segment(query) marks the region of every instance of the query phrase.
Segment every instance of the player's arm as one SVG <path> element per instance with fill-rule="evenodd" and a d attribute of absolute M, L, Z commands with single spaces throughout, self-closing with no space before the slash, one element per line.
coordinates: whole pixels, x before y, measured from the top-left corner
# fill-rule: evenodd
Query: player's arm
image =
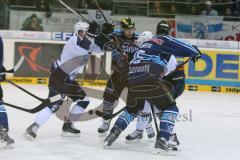
<path fill-rule="evenodd" d="M 94 43 L 98 46 L 103 50 L 109 50 L 107 46 L 106 48 L 106 44 L 114 42 L 113 41 L 113 40 L 111 36 L 113 32 L 114 28 L 114 25 L 110 23 L 104 23 L 99 31 L 99 33 L 94 39 Z M 91 29 L 91 25 L 90 24 L 89 32 L 91 32 L 92 29 L 94 31 L 96 29 L 93 29 L 95 28 Z"/>
<path fill-rule="evenodd" d="M 181 41 L 177 40 L 177 39 L 170 36 L 165 36 L 161 37 L 164 42 L 162 46 L 163 47 L 164 47 L 167 52 L 175 56 L 180 57 L 193 57 L 191 58 L 199 57 L 201 54 L 200 50 L 195 46 L 194 48 L 192 45 L 191 45 Z"/>

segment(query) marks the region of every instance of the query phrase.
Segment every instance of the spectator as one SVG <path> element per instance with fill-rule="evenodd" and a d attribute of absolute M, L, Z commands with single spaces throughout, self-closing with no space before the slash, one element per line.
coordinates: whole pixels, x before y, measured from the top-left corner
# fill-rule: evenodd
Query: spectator
<path fill-rule="evenodd" d="M 25 20 L 23 24 L 23 26 L 21 30 L 32 31 L 43 31 L 43 27 L 41 25 L 42 22 L 40 18 L 38 18 L 36 14 L 33 14 Z"/>
<path fill-rule="evenodd" d="M 170 8 L 170 14 L 176 14 L 176 7 L 173 3 Z"/>
<path fill-rule="evenodd" d="M 37 10 L 42 11 L 46 11 L 46 17 L 49 18 L 52 14 L 51 9 L 50 11 L 49 1 L 45 0 L 35 0 Z"/>
<path fill-rule="evenodd" d="M 191 10 L 191 15 L 197 15 L 197 13 L 198 15 L 197 10 L 195 5 L 192 5 Z"/>
<path fill-rule="evenodd" d="M 48 1 L 44 0 L 35 0 L 37 10 L 42 11 L 49 11 L 50 9 Z"/>
<path fill-rule="evenodd" d="M 233 13 L 233 16 L 235 16 L 239 17 L 240 15 L 240 0 L 236 0 L 236 3 L 233 3 L 232 9 Z"/>
<path fill-rule="evenodd" d="M 160 13 L 160 2 L 159 1 L 155 1 L 153 4 L 153 11 L 151 12 L 156 13 Z"/>
<path fill-rule="evenodd" d="M 218 12 L 216 10 L 212 9 L 212 2 L 210 1 L 206 1 L 205 4 L 206 9 L 203 11 L 202 10 L 202 15 L 211 16 L 218 16 Z"/>
<path fill-rule="evenodd" d="M 232 16 L 232 12 L 230 8 L 226 8 L 225 11 L 224 16 Z"/>

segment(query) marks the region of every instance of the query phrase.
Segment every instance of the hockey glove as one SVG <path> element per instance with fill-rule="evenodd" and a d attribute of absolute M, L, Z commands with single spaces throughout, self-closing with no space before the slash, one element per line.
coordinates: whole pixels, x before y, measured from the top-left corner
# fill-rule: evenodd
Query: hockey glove
<path fill-rule="evenodd" d="M 92 21 L 89 25 L 88 35 L 93 38 L 97 37 L 99 35 L 100 31 L 100 27 L 97 23 L 96 21 Z"/>
<path fill-rule="evenodd" d="M 101 31 L 102 33 L 107 35 L 108 34 L 112 33 L 115 27 L 112 23 L 104 23 L 101 28 Z"/>
<path fill-rule="evenodd" d="M 192 58 L 192 60 L 195 64 L 198 60 L 199 59 L 200 59 L 202 54 L 200 50 L 199 50 L 197 46 L 193 45 L 193 46 L 199 53 L 199 54 Z"/>

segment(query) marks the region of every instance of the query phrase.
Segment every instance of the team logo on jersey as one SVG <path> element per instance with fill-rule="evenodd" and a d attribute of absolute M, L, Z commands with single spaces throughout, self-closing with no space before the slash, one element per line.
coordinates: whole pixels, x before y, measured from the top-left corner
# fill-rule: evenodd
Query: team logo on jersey
<path fill-rule="evenodd" d="M 127 53 L 135 53 L 135 51 L 139 48 L 131 41 L 123 41 L 121 44 L 123 50 Z"/>
<path fill-rule="evenodd" d="M 155 43 L 159 45 L 162 45 L 164 42 L 164 40 L 156 38 L 152 38 L 150 41 Z"/>

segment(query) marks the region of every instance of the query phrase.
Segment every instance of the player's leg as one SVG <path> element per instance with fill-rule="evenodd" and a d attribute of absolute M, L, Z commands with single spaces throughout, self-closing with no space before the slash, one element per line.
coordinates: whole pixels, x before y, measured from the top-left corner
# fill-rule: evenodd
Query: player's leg
<path fill-rule="evenodd" d="M 171 141 L 172 141 L 171 139 L 175 123 L 177 115 L 178 115 L 178 108 L 175 103 L 165 108 L 160 119 L 160 130 L 159 135 L 161 136 L 157 137 L 157 138 L 154 148 L 155 146 L 155 150 L 157 154 L 158 153 L 174 155 L 178 149 Z"/>
<path fill-rule="evenodd" d="M 109 117 L 113 112 L 113 110 L 114 102 L 118 100 L 123 90 L 126 86 L 126 75 L 122 73 L 115 72 L 110 76 L 112 77 L 108 80 L 107 85 L 104 92 L 103 99 L 103 114 L 104 112 L 105 116 L 103 116 L 103 121 L 102 125 L 98 128 L 98 132 L 101 134 L 102 134 L 109 130 L 111 119 L 107 119 L 104 117 Z"/>
<path fill-rule="evenodd" d="M 62 136 L 79 136 L 80 132 L 80 130 L 75 128 L 74 125 L 74 121 L 78 121 L 82 114 L 89 104 L 90 100 L 89 101 L 89 97 L 87 97 L 85 92 L 82 88 L 82 87 L 78 85 L 76 81 L 73 81 L 72 83 L 74 87 L 69 86 L 69 90 L 71 94 L 69 97 L 76 103 L 72 108 L 67 119 L 66 118 L 64 124 L 63 122 L 62 132 Z"/>
<path fill-rule="evenodd" d="M 38 129 L 44 124 L 45 124 L 52 115 L 53 114 L 58 110 L 62 103 L 63 102 L 58 102 L 44 108 L 44 109 L 39 112 L 35 118 L 34 122 L 25 130 L 24 134 L 23 134 L 26 139 L 31 140 L 35 139 L 36 138 Z M 48 98 L 49 97 L 52 97 L 58 94 L 58 93 L 50 89 Z"/>
<path fill-rule="evenodd" d="M 144 104 L 144 109 L 138 114 L 136 126 L 136 130 L 134 130 L 130 135 L 129 133 L 126 137 L 126 140 L 131 141 L 138 139 L 142 139 L 143 135 L 143 131 L 146 129 L 148 137 L 149 138 L 151 138 L 155 136 L 154 130 L 151 123 L 151 110 L 150 105 L 146 100 Z"/>
<path fill-rule="evenodd" d="M 0 147 L 2 146 L 4 148 L 11 148 L 13 143 L 14 143 L 14 141 L 10 136 L 9 138 L 8 132 L 9 128 L 8 123 L 8 118 L 7 113 L 5 107 L 1 102 L 0 105 Z M 3 95 L 3 94 L 1 86 L 0 87 L 0 101 L 2 101 Z"/>
<path fill-rule="evenodd" d="M 151 104 L 156 106 L 157 108 L 162 110 L 162 113 L 160 119 L 160 123 L 159 127 L 160 129 L 159 133 L 159 137 L 157 137 L 155 144 L 155 149 L 156 153 L 168 154 L 172 154 L 176 153 L 177 149 L 175 146 L 170 143 L 170 138 L 172 135 L 176 119 L 177 116 L 179 111 L 178 112 L 178 108 L 176 105 L 172 90 L 169 94 L 160 95 L 160 96 L 149 100 Z M 160 86 L 161 90 L 164 86 L 165 87 L 164 89 L 166 92 L 167 87 L 165 84 L 161 84 Z"/>
<path fill-rule="evenodd" d="M 110 132 L 106 138 L 105 137 L 104 143 L 104 147 L 108 147 L 112 145 L 112 143 L 116 140 L 123 130 L 125 130 L 129 124 L 129 123 L 133 121 L 136 116 L 136 114 L 134 113 L 129 112 L 128 110 L 124 110 L 123 112 L 116 121 L 114 125 L 110 131 Z"/>
<path fill-rule="evenodd" d="M 107 147 L 111 146 L 112 143 L 116 140 L 123 130 L 125 130 L 127 126 L 128 126 L 130 122 L 132 122 L 137 115 L 138 110 L 142 110 L 143 106 L 144 102 L 144 100 L 138 100 L 136 104 L 135 97 L 135 95 L 130 93 L 132 92 L 130 90 L 128 93 L 127 102 L 127 106 L 123 113 L 122 113 L 116 121 L 114 125 L 110 131 L 110 132 L 106 138 L 105 138 L 104 142 L 104 146 Z M 141 106 L 142 106 L 141 108 L 137 108 Z"/>

